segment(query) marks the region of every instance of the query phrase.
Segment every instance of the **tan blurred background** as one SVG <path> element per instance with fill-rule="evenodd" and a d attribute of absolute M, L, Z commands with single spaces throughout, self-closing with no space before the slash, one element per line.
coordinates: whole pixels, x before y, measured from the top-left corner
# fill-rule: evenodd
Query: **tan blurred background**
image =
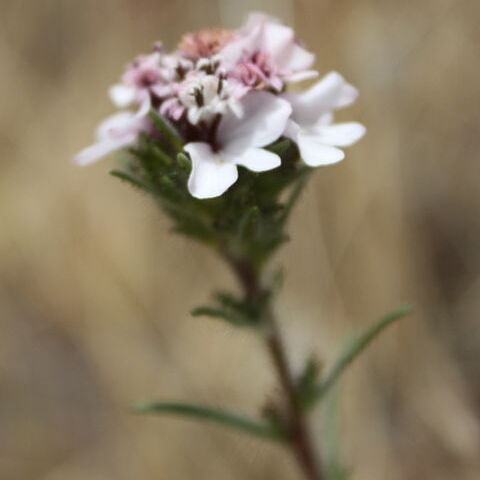
<path fill-rule="evenodd" d="M 168 233 L 168 223 L 149 200 L 107 175 L 112 158 L 85 170 L 70 165 L 70 156 L 91 141 L 95 123 L 112 111 L 105 90 L 118 77 L 125 62 L 160 38 L 172 47 L 183 32 L 217 24 L 237 26 L 250 8 L 263 9 L 292 23 L 317 56 L 320 71 L 339 70 L 362 91 L 359 103 L 340 116 L 366 123 L 370 134 L 347 153 L 347 160 L 337 167 L 319 169 L 296 213 L 291 229 L 293 240 L 275 262 L 285 264 L 288 275 L 278 308 L 295 365 L 313 348 L 329 363 L 346 334 L 406 300 L 417 304 L 417 314 L 388 331 L 350 371 L 343 384 L 343 450 L 356 480 L 478 480 L 480 476 L 480 262 L 479 237 L 480 3 L 476 0 L 309 0 L 254 1 L 210 0 L 0 0 L 0 57 L 2 84 L 0 107 L 0 480 L 299 479 L 296 468 L 280 449 L 220 429 L 175 419 L 138 417 L 126 411 L 131 402 L 156 398 L 195 400 L 230 406 L 252 413 L 274 385 L 267 358 L 254 338 L 213 321 L 190 318 L 188 309 L 205 301 L 213 288 L 234 282 L 226 270 L 212 254 Z"/>

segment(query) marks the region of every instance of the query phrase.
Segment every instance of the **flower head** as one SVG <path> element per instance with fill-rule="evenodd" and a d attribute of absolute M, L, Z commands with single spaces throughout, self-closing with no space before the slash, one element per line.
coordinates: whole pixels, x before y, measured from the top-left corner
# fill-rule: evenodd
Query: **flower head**
<path fill-rule="evenodd" d="M 124 110 L 106 120 L 98 129 L 96 143 L 81 152 L 75 158 L 77 163 L 85 165 L 114 150 L 137 144 L 141 132 L 153 137 L 153 141 L 165 142 L 164 134 L 153 130 L 148 115 L 152 111 L 180 137 L 179 141 L 189 155 L 192 165 L 187 187 L 192 195 L 199 198 L 215 197 L 225 192 L 237 179 L 237 165 L 256 172 L 274 169 L 282 163 L 279 156 L 264 148 L 285 135 L 297 144 L 301 156 L 307 165 L 315 166 L 338 162 L 344 157 L 343 151 L 338 148 L 352 144 L 364 134 L 365 128 L 356 122 L 334 124 L 332 112 L 353 102 L 358 94 L 339 74 L 330 73 L 306 91 L 288 92 L 288 84 L 315 77 L 319 74 L 311 68 L 315 57 L 298 40 L 293 30 L 274 18 L 260 13 L 250 14 L 244 25 L 237 30 L 206 29 L 184 35 L 175 51 L 167 52 L 161 43 L 155 44 L 152 53 L 140 55 L 128 64 L 119 82 L 110 88 L 110 97 L 116 106 Z"/>

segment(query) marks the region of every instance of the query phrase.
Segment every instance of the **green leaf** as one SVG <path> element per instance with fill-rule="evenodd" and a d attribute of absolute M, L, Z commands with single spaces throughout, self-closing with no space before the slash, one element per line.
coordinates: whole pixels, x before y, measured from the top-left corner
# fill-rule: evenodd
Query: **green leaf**
<path fill-rule="evenodd" d="M 330 371 L 321 382 L 317 390 L 314 401 L 321 400 L 336 383 L 347 368 L 365 349 L 382 331 L 397 320 L 409 314 L 413 311 L 413 307 L 409 305 L 405 305 L 386 315 L 376 322 L 367 328 L 343 350 L 339 357 L 334 363 Z"/>
<path fill-rule="evenodd" d="M 263 318 L 262 311 L 266 298 L 261 297 L 255 302 L 247 301 L 238 298 L 233 294 L 223 291 L 219 291 L 214 293 L 214 300 L 217 305 L 213 306 L 201 306 L 192 310 L 191 314 L 194 316 L 207 316 L 224 320 L 230 324 L 237 327 L 258 328 L 261 324 L 261 319 Z"/>
<path fill-rule="evenodd" d="M 159 145 L 153 144 L 149 146 L 151 151 L 158 160 L 165 166 L 171 166 L 173 162 L 173 159 L 165 152 L 163 150 Z"/>
<path fill-rule="evenodd" d="M 219 303 L 226 309 L 231 309 L 239 311 L 244 311 L 245 307 L 245 303 L 243 299 L 239 299 L 236 295 L 231 293 L 227 291 L 216 291 L 214 294 L 214 299 Z"/>
<path fill-rule="evenodd" d="M 248 418 L 226 410 L 197 405 L 181 403 L 159 402 L 154 402 L 138 405 L 133 407 L 134 411 L 140 413 L 169 413 L 183 417 L 195 419 L 215 423 L 262 438 L 275 441 L 283 441 L 283 439 L 278 430 L 277 430 L 267 423 L 257 420 Z"/>
<path fill-rule="evenodd" d="M 299 401 L 302 407 L 308 407 L 316 395 L 317 384 L 321 369 L 321 365 L 317 358 L 312 355 L 307 361 L 301 373 L 296 382 L 296 390 Z"/>
<path fill-rule="evenodd" d="M 194 238 L 204 243 L 210 244 L 214 244 L 216 240 L 215 236 L 215 232 L 204 217 L 192 207 L 190 203 L 186 205 L 180 202 L 180 197 L 184 192 L 169 185 L 163 179 L 163 183 L 158 185 L 159 194 L 160 196 L 159 203 L 166 213 L 173 219 L 174 223 L 172 231 L 180 233 L 189 237 Z"/>
<path fill-rule="evenodd" d="M 269 400 L 261 407 L 261 416 L 274 430 L 278 432 L 281 437 L 285 438 L 291 433 L 289 429 L 288 421 L 285 413 L 282 408 L 275 403 L 271 400 Z"/>
<path fill-rule="evenodd" d="M 191 162 L 189 158 L 185 153 L 181 152 L 179 152 L 176 158 L 178 164 L 182 169 L 187 170 L 189 170 L 191 166 Z"/>
<path fill-rule="evenodd" d="M 108 173 L 113 176 L 118 178 L 125 182 L 129 183 L 135 187 L 150 192 L 151 189 L 142 180 L 135 177 L 126 172 L 119 170 L 112 170 Z"/>
<path fill-rule="evenodd" d="M 227 321 L 227 322 L 236 326 L 249 326 L 252 322 L 247 318 L 232 312 L 217 308 L 206 306 L 202 306 L 196 308 L 191 311 L 191 316 L 208 316 L 214 318 L 221 319 Z"/>
<path fill-rule="evenodd" d="M 286 202 L 285 207 L 280 220 L 282 224 L 285 224 L 290 216 L 291 213 L 305 186 L 312 169 L 305 169 L 300 172 L 299 177 L 288 198 Z"/>
<path fill-rule="evenodd" d="M 270 281 L 272 296 L 276 295 L 282 288 L 283 287 L 285 275 L 283 267 L 279 267 L 275 270 L 274 270 Z"/>
<path fill-rule="evenodd" d="M 150 109 L 149 115 L 153 122 L 155 126 L 174 147 L 179 151 L 183 150 L 183 142 L 179 135 L 175 132 L 172 126 L 160 115 L 154 109 Z"/>
<path fill-rule="evenodd" d="M 291 141 L 287 138 L 282 138 L 267 147 L 266 148 L 266 149 L 282 157 L 291 145 Z"/>
<path fill-rule="evenodd" d="M 339 414 L 340 414 L 338 388 L 333 388 L 329 393 L 323 404 L 322 419 L 323 419 L 322 428 L 324 468 L 326 480 L 347 480 L 350 476 L 350 470 L 345 465 L 343 460 L 340 436 L 341 428 Z"/>
<path fill-rule="evenodd" d="M 254 300 L 251 299 L 239 298 L 233 294 L 225 291 L 217 291 L 214 296 L 215 300 L 219 303 L 224 310 L 239 318 L 243 319 L 243 324 L 239 324 L 239 326 L 243 326 L 257 328 L 261 327 L 265 317 L 264 312 L 269 300 L 269 294 L 267 291 Z"/>
<path fill-rule="evenodd" d="M 169 193 L 169 198 L 172 200 L 176 200 L 182 197 L 182 192 L 180 192 L 171 178 L 166 175 L 162 175 L 159 180 L 158 182 L 159 186 Z"/>
<path fill-rule="evenodd" d="M 299 379 L 298 383 L 299 387 L 307 387 L 313 383 L 317 378 L 320 372 L 320 365 L 318 361 L 315 357 L 310 357 L 306 363 L 305 367 Z"/>
<path fill-rule="evenodd" d="M 260 212 L 258 206 L 254 205 L 245 211 L 239 222 L 237 232 L 237 240 L 240 244 L 245 241 L 246 238 L 251 235 L 254 230 L 259 218 Z"/>

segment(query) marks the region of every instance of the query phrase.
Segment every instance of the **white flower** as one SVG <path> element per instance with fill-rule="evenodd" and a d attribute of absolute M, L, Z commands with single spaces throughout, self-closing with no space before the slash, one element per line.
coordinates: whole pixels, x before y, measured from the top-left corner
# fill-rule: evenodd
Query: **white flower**
<path fill-rule="evenodd" d="M 304 92 L 287 93 L 282 95 L 292 106 L 292 116 L 287 125 L 285 135 L 297 143 L 302 158 L 307 165 L 312 166 L 328 165 L 341 161 L 345 155 L 343 151 L 337 147 L 348 147 L 357 141 L 365 134 L 366 130 L 364 126 L 356 122 L 341 123 L 333 124 L 332 111 L 349 105 L 354 102 L 358 95 L 357 90 L 351 85 L 347 83 L 341 75 L 335 72 L 331 72 L 308 90 Z"/>
<path fill-rule="evenodd" d="M 340 147 L 351 145 L 364 135 L 365 129 L 361 124 L 353 122 L 334 124 L 332 111 L 353 103 L 358 92 L 337 73 L 330 73 L 307 91 L 286 93 L 287 83 L 302 80 L 319 74 L 311 68 L 315 56 L 299 43 L 293 30 L 274 18 L 261 13 L 253 13 L 241 28 L 235 31 L 211 29 L 185 35 L 176 51 L 166 53 L 162 45 L 156 44 L 153 53 L 138 56 L 127 66 L 120 83 L 110 87 L 110 96 L 116 107 L 136 109 L 136 113 L 124 111 L 107 119 L 97 130 L 97 142 L 79 153 L 74 159 L 78 164 L 86 165 L 110 152 L 136 143 L 140 132 L 144 132 L 156 140 L 158 133 L 148 118 L 149 109 L 153 108 L 176 128 L 193 163 L 187 189 L 197 198 L 209 198 L 222 195 L 238 178 L 237 166 L 242 166 L 256 172 L 266 171 L 279 166 L 281 161 L 279 156 L 262 148 L 284 135 L 295 142 L 305 163 L 314 166 L 336 163 L 345 157 Z"/>
<path fill-rule="evenodd" d="M 182 79 L 184 75 L 193 70 L 195 65 L 191 60 L 183 57 L 177 52 L 162 56 L 160 64 L 160 70 L 163 78 L 167 84 L 170 82 L 177 82 Z"/>
<path fill-rule="evenodd" d="M 79 165 L 84 166 L 89 164 L 112 152 L 124 147 L 130 146 L 136 142 L 139 132 L 145 127 L 145 118 L 131 112 L 124 111 L 110 116 L 99 125 L 96 132 L 96 143 L 84 149 L 75 156 L 73 161 Z"/>
<path fill-rule="evenodd" d="M 267 92 L 254 91 L 245 96 L 242 101 L 242 105 L 244 113 L 241 119 L 231 113 L 222 118 L 217 133 L 218 148 L 215 152 L 210 144 L 202 142 L 195 142 L 187 144 L 184 148 L 190 155 L 192 163 L 192 169 L 188 183 L 188 189 L 193 196 L 201 199 L 216 197 L 225 192 L 238 178 L 237 164 L 256 172 L 266 171 L 277 167 L 282 163 L 279 156 L 261 148 L 274 142 L 283 132 L 291 112 L 289 103 Z"/>
<path fill-rule="evenodd" d="M 317 71 L 309 70 L 315 59 L 315 55 L 303 48 L 298 42 L 292 29 L 280 23 L 276 18 L 260 13 L 251 13 L 248 18 L 246 23 L 240 30 L 236 39 L 226 45 L 219 55 L 222 59 L 222 64 L 228 71 L 233 70 L 237 64 L 246 62 L 259 56 L 269 60 L 264 63 L 268 70 L 265 74 L 274 80 L 274 84 L 279 81 L 292 82 L 299 81 L 317 76 Z"/>
<path fill-rule="evenodd" d="M 147 55 L 139 55 L 127 66 L 122 78 L 122 82 L 114 85 L 109 90 L 109 94 L 112 101 L 117 108 L 124 108 L 130 106 L 133 102 L 142 105 L 150 98 L 150 89 L 159 83 L 163 82 L 161 66 L 161 62 L 164 56 L 159 50 Z"/>
<path fill-rule="evenodd" d="M 179 92 L 179 100 L 187 109 L 187 115 L 189 122 L 195 125 L 203 120 L 208 121 L 218 114 L 224 114 L 230 111 L 239 117 L 243 114 L 239 99 L 242 94 L 244 89 L 238 82 L 218 76 L 196 71 L 191 73 L 186 80 L 180 87 Z"/>

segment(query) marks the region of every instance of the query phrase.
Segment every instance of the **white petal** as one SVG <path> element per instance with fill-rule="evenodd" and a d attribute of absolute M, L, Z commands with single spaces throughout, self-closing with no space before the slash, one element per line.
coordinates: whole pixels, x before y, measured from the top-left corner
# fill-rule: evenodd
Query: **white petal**
<path fill-rule="evenodd" d="M 151 107 L 151 100 L 150 95 L 148 92 L 144 92 L 144 97 L 142 101 L 141 102 L 139 109 L 135 115 L 136 118 L 139 119 L 144 117 L 148 115 L 149 112 Z"/>
<path fill-rule="evenodd" d="M 285 130 L 283 134 L 286 137 L 297 143 L 298 143 L 298 136 L 301 131 L 301 127 L 294 121 L 290 119 L 287 122 Z"/>
<path fill-rule="evenodd" d="M 134 100 L 135 96 L 135 87 L 128 86 L 121 84 L 117 84 L 110 87 L 109 91 L 109 95 L 114 105 L 120 108 L 128 107 Z"/>
<path fill-rule="evenodd" d="M 319 75 L 318 71 L 314 70 L 305 70 L 295 73 L 285 76 L 285 81 L 288 82 L 293 83 L 315 78 Z"/>
<path fill-rule="evenodd" d="M 136 139 L 136 135 L 130 135 L 122 138 L 108 140 L 104 140 L 85 148 L 74 157 L 73 160 L 77 165 L 84 166 L 91 164 L 102 157 L 119 149 L 127 146 L 133 144 Z"/>
<path fill-rule="evenodd" d="M 299 148 L 301 157 L 306 164 L 312 167 L 334 164 L 342 160 L 345 156 L 343 151 L 337 148 L 331 146 L 325 145 L 320 141 L 318 136 L 314 134 L 307 134 L 302 132 L 297 136 L 298 148 Z"/>
<path fill-rule="evenodd" d="M 204 112 L 204 108 L 200 108 L 195 106 L 189 108 L 187 114 L 188 119 L 191 124 L 196 125 L 199 121 L 201 117 Z"/>
<path fill-rule="evenodd" d="M 272 152 L 259 148 L 253 148 L 246 151 L 242 154 L 234 157 L 231 159 L 238 165 L 243 166 L 254 172 L 261 172 L 270 170 L 276 168 L 281 165 L 281 161 L 280 157 Z"/>
<path fill-rule="evenodd" d="M 309 69 L 315 61 L 315 56 L 313 53 L 309 52 L 301 46 L 295 42 L 293 42 L 288 49 L 286 49 L 278 59 L 279 67 L 288 71 L 295 72 Z"/>
<path fill-rule="evenodd" d="M 157 96 L 161 98 L 167 97 L 173 93 L 173 88 L 171 84 L 158 84 L 150 87 L 151 91 Z"/>
<path fill-rule="evenodd" d="M 237 37 L 232 41 L 226 44 L 226 46 L 220 51 L 218 55 L 221 61 L 222 67 L 228 70 L 232 70 L 242 57 L 248 57 L 254 53 L 258 48 L 262 32 L 262 26 L 259 24 L 252 28 L 252 29 Z"/>
<path fill-rule="evenodd" d="M 358 91 L 351 85 L 347 83 L 341 75 L 335 72 L 331 72 L 324 77 L 306 92 L 293 93 L 285 93 L 283 97 L 291 103 L 293 110 L 292 118 L 303 126 L 315 124 L 318 118 L 322 115 L 338 108 L 344 107 L 354 102 L 358 95 Z"/>
<path fill-rule="evenodd" d="M 277 18 L 269 16 L 265 14 L 255 12 L 249 15 L 246 25 L 242 29 L 250 38 L 249 47 L 243 49 L 244 55 L 246 51 L 252 53 L 255 49 L 267 52 L 276 67 L 285 72 L 294 72 L 307 69 L 314 63 L 315 56 L 300 46 L 296 40 L 293 29 L 282 24 Z"/>
<path fill-rule="evenodd" d="M 246 95 L 242 100 L 242 106 L 244 110 L 244 114 L 240 119 L 231 113 L 225 115 L 220 124 L 218 131 L 218 139 L 221 145 L 224 150 L 236 153 L 240 153 L 249 148 L 256 147 L 262 147 L 271 143 L 277 139 L 283 133 L 288 119 L 291 113 L 291 106 L 284 100 L 267 92 L 253 91 Z"/>
<path fill-rule="evenodd" d="M 334 116 L 332 112 L 329 112 L 322 115 L 321 115 L 316 124 L 315 124 L 311 127 L 310 128 L 314 130 L 318 127 L 319 127 L 332 124 L 334 120 Z"/>
<path fill-rule="evenodd" d="M 83 150 L 74 157 L 74 162 L 80 165 L 87 165 L 112 152 L 119 149 L 132 144 L 136 141 L 137 137 L 143 126 L 143 119 L 138 117 L 131 112 L 124 111 L 113 115 L 104 120 L 97 128 L 96 134 L 97 142 Z"/>
<path fill-rule="evenodd" d="M 349 146 L 353 144 L 363 137 L 366 132 L 366 128 L 362 124 L 355 122 L 350 122 L 346 123 L 341 123 L 330 125 L 321 125 L 316 133 L 318 133 L 318 140 L 327 145 L 343 147 Z"/>
<path fill-rule="evenodd" d="M 190 155 L 192 163 L 192 170 L 188 182 L 188 188 L 190 193 L 195 197 L 201 199 L 211 198 L 219 196 L 225 192 L 238 178 L 238 174 L 236 165 L 228 161 L 218 154 L 214 153 L 208 144 L 200 142 L 188 143 L 184 148 Z"/>
<path fill-rule="evenodd" d="M 269 23 L 279 24 L 282 22 L 277 18 L 269 15 L 262 12 L 252 11 L 248 16 L 246 21 L 244 25 L 241 29 L 245 31 L 250 31 L 260 25 L 268 22 Z"/>
<path fill-rule="evenodd" d="M 120 137 L 125 132 L 139 126 L 139 121 L 132 112 L 122 111 L 108 117 L 98 125 L 96 132 L 96 137 L 99 141 L 107 139 L 116 138 Z"/>
<path fill-rule="evenodd" d="M 294 33 L 292 29 L 284 25 L 272 23 L 265 23 L 263 27 L 262 44 L 260 48 L 271 56 L 275 65 L 283 67 L 283 65 L 279 65 L 282 61 L 286 50 L 289 50 L 294 41 Z"/>
<path fill-rule="evenodd" d="M 304 48 L 296 42 L 289 46 L 291 47 L 287 50 L 286 50 L 281 58 L 280 66 L 286 70 L 290 70 L 291 72 L 295 72 L 303 70 L 306 70 L 312 66 L 315 61 L 315 55 Z"/>

